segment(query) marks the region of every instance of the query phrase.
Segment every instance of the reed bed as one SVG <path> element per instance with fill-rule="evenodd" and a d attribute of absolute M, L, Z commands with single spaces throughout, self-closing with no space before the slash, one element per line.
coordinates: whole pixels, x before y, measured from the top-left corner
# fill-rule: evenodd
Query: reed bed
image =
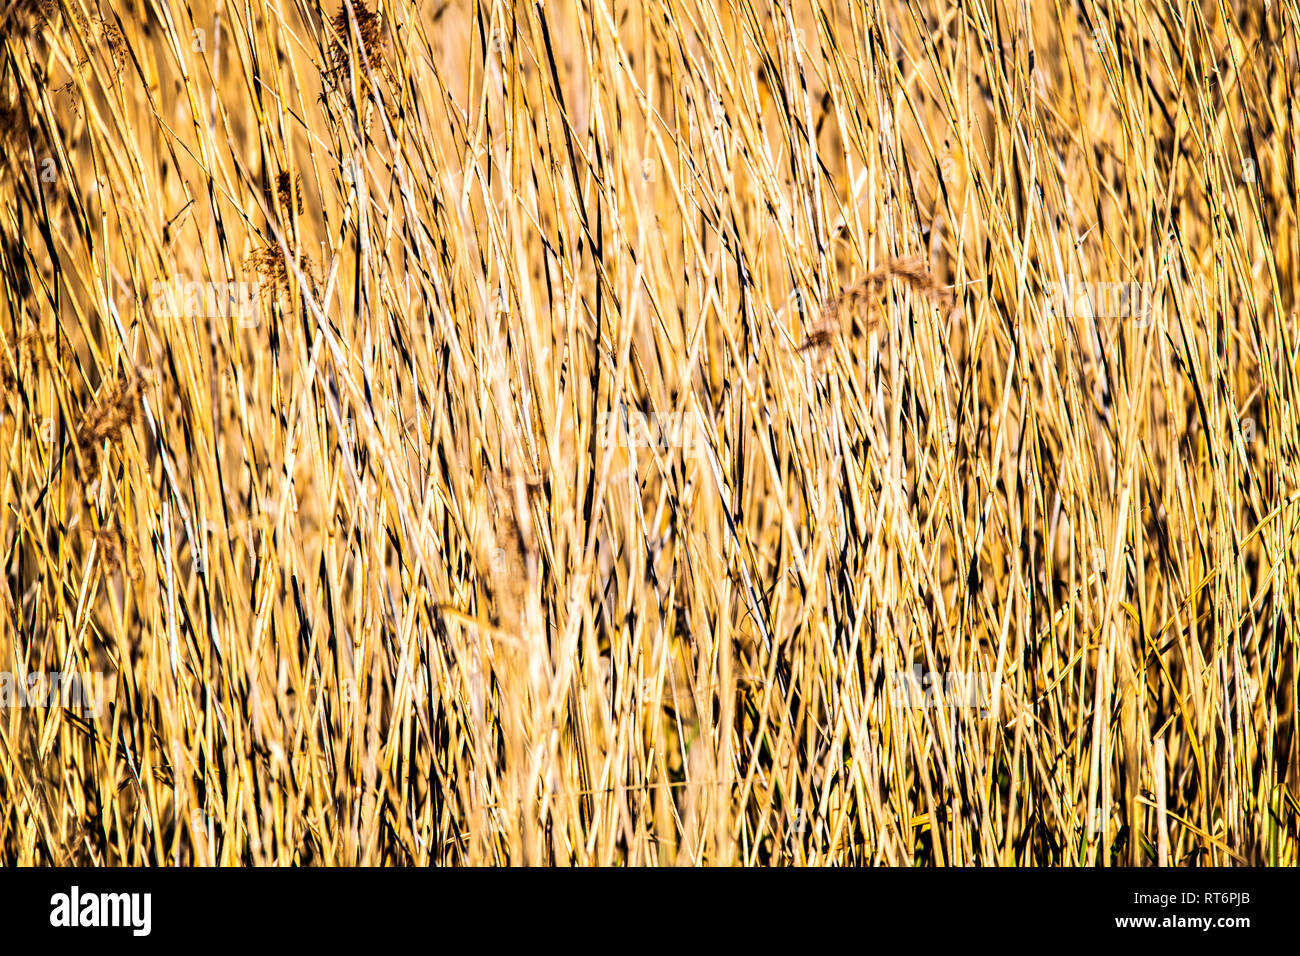
<path fill-rule="evenodd" d="M 1296 738 L 1300 523 L 1298 2 L 1247 0 L 888 0 L 538 0 L 534 2 L 9 0 L 0 30 L 0 672 L 0 852 L 0 863 L 32 865 L 1296 865 L 1300 860 L 1300 743 Z M 76 673 L 96 694 L 53 699 Z"/>

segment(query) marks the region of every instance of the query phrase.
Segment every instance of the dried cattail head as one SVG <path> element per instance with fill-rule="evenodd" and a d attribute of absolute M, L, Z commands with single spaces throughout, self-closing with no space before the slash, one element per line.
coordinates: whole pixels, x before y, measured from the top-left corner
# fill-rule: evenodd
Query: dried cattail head
<path fill-rule="evenodd" d="M 283 301 L 288 301 L 292 287 L 290 280 L 294 277 L 279 242 L 272 242 L 253 252 L 244 262 L 244 266 L 258 276 L 263 290 Z M 314 263 L 305 253 L 299 253 L 297 259 L 297 267 L 307 281 L 309 289 L 314 292 L 319 284 Z"/>
<path fill-rule="evenodd" d="M 99 548 L 105 572 L 110 574 L 119 569 L 122 550 L 119 546 L 120 532 L 113 524 L 109 523 L 95 530 L 93 536 L 95 542 Z"/>
<path fill-rule="evenodd" d="M 3 391 L 16 391 L 24 364 L 28 364 L 33 369 L 42 365 L 51 346 L 57 361 L 62 362 L 70 353 L 70 347 L 64 338 L 44 333 L 38 328 L 33 328 L 19 335 L 12 352 L 13 364 L 11 369 L 7 363 L 0 364 L 0 385 Z"/>
<path fill-rule="evenodd" d="M 140 386 L 141 376 L 136 372 L 105 387 L 100 396 L 78 426 L 76 432 L 76 444 L 87 462 L 88 470 L 93 470 L 98 463 L 103 444 L 106 440 L 111 444 L 120 443 L 123 430 L 135 422 L 139 411 Z"/>
<path fill-rule="evenodd" d="M 12 368 L 8 361 L 0 361 L 0 392 L 5 394 L 18 389 L 19 377 L 24 360 L 30 357 L 34 362 L 39 360 L 37 346 L 43 337 L 39 329 L 32 329 L 19 336 L 12 352 Z M 0 353 L 2 359 L 4 353 Z"/>
<path fill-rule="evenodd" d="M 250 269 L 261 278 L 269 282 L 279 284 L 287 281 L 287 273 L 286 262 L 283 252 L 278 243 L 271 243 L 253 252 L 245 261 L 245 267 Z"/>
<path fill-rule="evenodd" d="M 108 47 L 116 74 L 120 75 L 130 61 L 129 49 L 121 29 L 115 24 L 101 17 L 98 21 L 99 30 L 102 42 Z"/>
<path fill-rule="evenodd" d="M 110 55 L 115 76 L 119 76 L 130 61 L 130 49 L 123 33 L 118 25 L 101 16 L 88 17 L 74 1 L 69 7 L 76 30 L 79 30 L 86 44 L 97 42 L 107 47 Z M 77 58 L 78 69 L 83 69 L 90 63 L 90 57 L 86 52 Z M 59 88 L 60 92 L 70 93 L 76 90 L 76 82 L 70 82 Z M 54 9 L 59 6 L 55 2 Z"/>
<path fill-rule="evenodd" d="M 367 7 L 361 0 L 345 0 L 332 22 L 333 36 L 328 50 L 329 66 L 326 78 L 332 88 L 345 87 L 349 81 L 350 61 L 355 54 L 358 87 L 362 97 L 369 94 L 369 71 L 375 71 L 386 75 L 387 68 L 384 59 L 388 38 L 381 16 Z"/>
<path fill-rule="evenodd" d="M 880 317 L 877 300 L 890 279 L 898 279 L 926 296 L 943 310 L 950 311 L 953 305 L 953 294 L 941 285 L 919 257 L 892 258 L 887 265 L 869 274 L 853 286 L 825 302 L 818 322 L 809 331 L 807 339 L 799 346 L 799 351 L 828 349 L 835 337 L 843 331 L 845 320 L 860 318 L 869 329 Z"/>
<path fill-rule="evenodd" d="M 945 310 L 952 309 L 953 297 L 951 291 L 941 286 L 935 276 L 926 266 L 920 255 L 911 257 L 892 259 L 888 268 L 892 277 L 903 280 L 914 289 L 931 299 L 936 305 Z"/>
<path fill-rule="evenodd" d="M 283 170 L 263 190 L 268 208 L 286 219 L 291 219 L 295 210 L 300 217 L 304 211 L 301 176 Z"/>

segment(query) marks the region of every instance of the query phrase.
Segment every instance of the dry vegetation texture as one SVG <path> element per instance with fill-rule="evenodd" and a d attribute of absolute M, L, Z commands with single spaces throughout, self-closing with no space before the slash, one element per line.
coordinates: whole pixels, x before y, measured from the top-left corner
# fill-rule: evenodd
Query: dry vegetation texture
<path fill-rule="evenodd" d="M 1300 528 L 1300 234 L 1297 230 L 1297 0 L 964 0 L 772 4 L 767 0 L 203 2 L 7 2 L 0 81 L 0 566 L 0 669 L 25 688 L 31 675 L 103 674 L 102 707 L 11 696 L 0 712 L 0 862 L 26 864 L 485 864 L 1296 865 L 1298 856 L 1297 672 Z M 221 284 L 222 298 L 186 293 L 188 283 Z"/>

